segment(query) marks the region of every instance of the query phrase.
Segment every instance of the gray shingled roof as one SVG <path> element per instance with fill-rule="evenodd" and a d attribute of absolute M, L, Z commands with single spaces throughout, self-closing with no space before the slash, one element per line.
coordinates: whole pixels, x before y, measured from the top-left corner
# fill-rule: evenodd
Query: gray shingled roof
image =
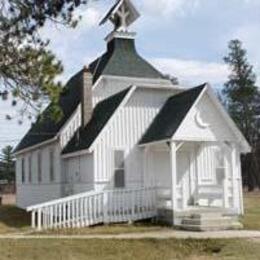
<path fill-rule="evenodd" d="M 134 39 L 126 39 L 116 38 L 108 43 L 107 47 L 107 51 L 100 57 L 90 64 L 90 69 L 94 76 L 94 82 L 102 75 L 107 75 L 122 76 L 142 78 L 155 78 L 159 79 L 163 78 L 163 75 L 145 60 L 138 54 L 135 47 L 135 43 Z"/>
<path fill-rule="evenodd" d="M 91 119 L 84 129 L 79 129 L 79 130 L 63 150 L 63 154 L 71 153 L 82 150 L 88 149 L 98 136 L 107 123 L 128 93 L 131 88 L 127 88 L 127 89 L 106 99 L 98 104 L 95 108 Z"/>
<path fill-rule="evenodd" d="M 194 103 L 197 99 L 204 88 L 205 88 L 206 84 L 202 85 L 173 96 L 169 98 L 156 117 L 142 138 L 139 144 L 144 144 L 158 141 L 170 139 L 175 133 L 181 124 Z"/>
<path fill-rule="evenodd" d="M 70 79 L 64 89 L 60 97 L 59 104 L 61 109 L 63 113 L 63 117 L 58 122 L 52 119 L 51 116 L 52 105 L 49 105 L 42 115 L 41 120 L 40 118 L 33 124 L 31 128 L 23 138 L 16 148 L 14 152 L 18 152 L 24 149 L 41 143 L 50 139 L 54 138 L 62 127 L 74 112 L 80 102 L 80 96 L 82 85 L 82 71 L 81 71 Z"/>
<path fill-rule="evenodd" d="M 133 39 L 122 39 L 116 38 L 108 43 L 107 52 L 90 64 L 89 68 L 94 77 L 93 81 L 95 82 L 101 75 L 109 75 L 135 77 L 152 78 L 160 78 L 164 77 L 154 68 L 137 54 L 134 41 Z M 70 117 L 80 103 L 80 99 L 82 84 L 82 70 L 70 79 L 65 87 L 62 95 L 61 95 L 59 103 L 64 115 L 58 123 L 51 119 L 50 114 L 52 106 L 50 105 L 43 113 L 41 120 L 37 120 L 16 148 L 14 152 L 18 152 L 22 150 L 54 138 L 62 127 Z"/>

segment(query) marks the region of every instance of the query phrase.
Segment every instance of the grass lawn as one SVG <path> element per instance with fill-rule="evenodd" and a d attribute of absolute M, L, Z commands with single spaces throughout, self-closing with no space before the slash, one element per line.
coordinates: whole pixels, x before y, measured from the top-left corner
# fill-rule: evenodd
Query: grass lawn
<path fill-rule="evenodd" d="M 259 242 L 255 242 L 244 240 L 175 240 L 177 239 L 161 240 L 146 239 L 142 240 L 55 240 L 8 240 L 0 241 L 0 259 L 3 260 L 54 260 L 117 260 L 130 260 L 134 259 L 143 260 L 147 259 L 151 260 L 156 259 L 175 259 L 206 260 L 225 259 L 230 260 L 235 259 L 237 260 L 242 259 L 259 260 L 260 254 L 260 246 Z"/>
<path fill-rule="evenodd" d="M 226 260 L 242 260 L 246 259 L 255 260 L 260 260 L 260 240 L 234 239 L 198 240 L 193 239 L 183 240 L 172 239 L 162 240 L 149 239 L 131 240 L 74 240 L 51 239 L 19 240 L 9 240 L 0 240 L 0 260 L 86 260 L 121 260 L 136 259 L 141 260 L 150 259 L 148 260 L 158 259 L 162 260 L 166 259 L 211 260 L 223 259 Z M 22 232 L 30 229 L 30 216 L 23 211 L 11 206 L 0 207 L 0 234 L 16 232 Z M 134 225 L 127 225 L 99 226 L 91 228 L 70 230 L 54 231 L 57 233 L 62 232 L 62 234 L 112 234 L 138 232 L 156 231 L 166 227 L 158 225 L 153 225 L 149 223 L 137 223 Z M 260 193 L 254 193 L 245 195 L 245 207 L 246 215 L 241 219 L 246 229 L 256 229 L 260 230 Z"/>
<path fill-rule="evenodd" d="M 245 213 L 244 217 L 240 219 L 243 224 L 244 226 L 244 229 L 253 230 L 260 230 L 260 192 L 254 192 L 250 193 L 246 193 L 244 197 Z"/>
<path fill-rule="evenodd" d="M 164 229 L 168 227 L 159 225 L 154 225 L 148 222 L 142 222 L 140 223 L 136 223 L 133 225 L 123 224 L 113 225 L 112 227 L 108 225 L 106 226 L 98 226 L 89 228 L 75 229 L 70 229 L 50 231 L 45 231 L 44 234 L 61 234 L 68 235 L 72 234 L 76 235 L 81 234 L 87 235 L 88 234 L 109 234 L 132 233 L 145 232 L 154 231 L 158 231 Z M 22 232 L 26 231 L 30 229 L 30 214 L 28 214 L 22 210 L 18 209 L 14 206 L 0 206 L 0 234 L 3 234 L 17 232 Z M 255 230 L 260 230 L 260 192 L 256 192 L 254 193 L 246 193 L 244 198 L 245 210 L 245 216 L 240 220 L 244 225 L 244 229 Z"/>

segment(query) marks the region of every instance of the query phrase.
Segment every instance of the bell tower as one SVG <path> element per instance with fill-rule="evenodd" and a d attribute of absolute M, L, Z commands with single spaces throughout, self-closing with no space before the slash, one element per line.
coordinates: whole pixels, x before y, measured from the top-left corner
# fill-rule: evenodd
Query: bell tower
<path fill-rule="evenodd" d="M 114 29 L 106 38 L 107 42 L 116 37 L 119 38 L 133 38 L 137 34 L 128 30 L 131 25 L 140 17 L 140 15 L 136 8 L 131 1 L 132 0 L 118 0 L 115 4 L 109 11 L 99 24 L 102 25 L 109 21 L 113 24 L 114 28 Z"/>

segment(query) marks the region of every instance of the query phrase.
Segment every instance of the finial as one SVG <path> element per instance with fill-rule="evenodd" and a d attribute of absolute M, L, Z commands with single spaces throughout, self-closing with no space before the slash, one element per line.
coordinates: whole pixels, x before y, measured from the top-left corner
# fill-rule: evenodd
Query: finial
<path fill-rule="evenodd" d="M 136 8 L 132 3 L 131 0 L 117 0 L 115 4 L 109 11 L 105 17 L 104 17 L 100 23 L 101 26 L 109 20 L 114 26 L 114 31 L 117 32 L 126 32 L 128 31 L 128 27 L 132 24 L 138 19 L 140 15 Z"/>

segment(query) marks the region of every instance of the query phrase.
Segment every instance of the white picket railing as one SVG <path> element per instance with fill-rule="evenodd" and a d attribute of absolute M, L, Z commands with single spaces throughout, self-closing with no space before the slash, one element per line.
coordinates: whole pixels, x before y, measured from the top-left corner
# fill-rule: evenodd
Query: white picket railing
<path fill-rule="evenodd" d="M 31 222 L 32 228 L 36 228 L 39 230 L 47 229 L 68 228 L 85 227 L 102 223 L 117 223 L 131 221 L 135 221 L 143 219 L 151 218 L 156 216 L 156 203 L 157 197 L 156 188 L 152 187 L 147 188 L 111 190 L 99 192 L 89 192 L 75 195 L 29 207 L 26 210 L 31 213 Z"/>

